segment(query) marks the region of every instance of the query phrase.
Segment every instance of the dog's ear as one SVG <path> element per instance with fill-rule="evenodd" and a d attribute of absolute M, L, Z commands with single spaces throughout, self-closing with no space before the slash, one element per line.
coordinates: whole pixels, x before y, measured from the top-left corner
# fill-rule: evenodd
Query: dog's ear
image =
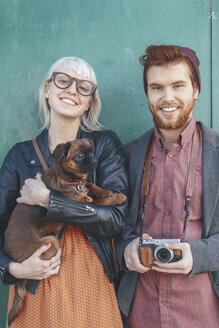
<path fill-rule="evenodd" d="M 52 156 L 56 163 L 57 161 L 57 163 L 61 162 L 67 157 L 69 149 L 71 145 L 71 143 L 69 142 L 61 144 L 60 144 L 56 146 L 55 150 L 53 151 Z"/>

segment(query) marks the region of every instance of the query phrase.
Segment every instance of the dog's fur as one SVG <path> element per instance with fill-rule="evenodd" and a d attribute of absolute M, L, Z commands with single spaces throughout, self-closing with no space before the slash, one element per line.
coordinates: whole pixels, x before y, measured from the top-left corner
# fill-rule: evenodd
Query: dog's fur
<path fill-rule="evenodd" d="M 42 179 L 48 188 L 59 192 L 72 199 L 80 202 L 93 201 L 94 204 L 107 205 L 118 205 L 126 201 L 126 195 L 119 193 L 114 194 L 109 190 L 105 190 L 91 183 L 87 183 L 87 175 L 95 169 L 97 162 L 94 152 L 94 147 L 92 142 L 88 139 L 81 139 L 57 145 L 52 155 L 54 162 L 51 168 L 42 175 Z M 8 255 L 12 257 L 15 261 L 20 263 L 29 257 L 44 244 L 49 243 L 51 244 L 50 248 L 41 255 L 41 259 L 48 260 L 56 254 L 59 248 L 59 240 L 55 235 L 64 227 L 64 223 L 50 222 L 40 219 L 40 207 L 23 204 L 17 204 L 10 218 L 5 237 L 5 250 Z M 26 294 L 26 280 L 20 280 L 15 286 L 15 296 L 13 305 L 9 313 L 8 322 L 9 326 L 18 315 L 21 312 Z M 90 195 L 97 198 L 91 199 Z"/>

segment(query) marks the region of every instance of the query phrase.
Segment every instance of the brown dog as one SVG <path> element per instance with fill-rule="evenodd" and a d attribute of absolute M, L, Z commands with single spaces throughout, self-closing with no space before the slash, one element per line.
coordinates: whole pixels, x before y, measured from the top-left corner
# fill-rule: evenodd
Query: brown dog
<path fill-rule="evenodd" d="M 105 190 L 87 182 L 88 173 L 92 172 L 95 168 L 97 164 L 97 160 L 95 156 L 93 143 L 88 139 L 81 139 L 63 144 L 59 144 L 55 149 L 52 155 L 54 162 L 51 168 L 42 175 L 42 179 L 48 188 L 52 190 L 58 191 L 74 200 L 81 202 L 93 202 L 94 204 L 109 205 L 118 205 L 126 201 L 126 195 L 119 193 L 114 194 L 109 190 Z M 22 262 L 30 256 L 44 244 L 49 243 L 51 244 L 50 248 L 41 255 L 41 259 L 48 260 L 56 254 L 59 248 L 59 239 L 55 236 L 65 225 L 61 223 L 51 222 L 40 220 L 40 207 L 23 204 L 17 204 L 10 218 L 5 237 L 5 252 L 17 262 Z M 15 286 L 15 296 L 12 308 L 9 313 L 8 322 L 9 327 L 12 322 L 21 312 L 26 294 L 26 280 L 20 280 Z M 95 196 L 94 201 L 90 196 Z"/>

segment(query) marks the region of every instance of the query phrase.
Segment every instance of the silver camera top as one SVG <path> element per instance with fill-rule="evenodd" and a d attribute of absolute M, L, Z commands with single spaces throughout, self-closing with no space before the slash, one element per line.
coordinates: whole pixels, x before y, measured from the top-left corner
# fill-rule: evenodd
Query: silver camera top
<path fill-rule="evenodd" d="M 165 243 L 179 243 L 181 242 L 180 239 L 153 239 L 151 240 L 142 240 L 142 245 L 153 244 L 158 246 L 159 245 L 163 245 Z"/>

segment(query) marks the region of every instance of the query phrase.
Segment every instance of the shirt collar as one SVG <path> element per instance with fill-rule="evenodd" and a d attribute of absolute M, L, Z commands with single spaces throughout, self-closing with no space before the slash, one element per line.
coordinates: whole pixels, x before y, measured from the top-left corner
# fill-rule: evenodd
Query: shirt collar
<path fill-rule="evenodd" d="M 189 122 L 185 127 L 184 129 L 174 141 L 174 142 L 179 144 L 182 148 L 184 148 L 188 142 L 189 142 L 193 135 L 196 123 L 194 116 L 192 116 L 192 118 Z M 164 143 L 162 137 L 158 128 L 155 124 L 154 126 L 154 133 L 155 139 L 159 140 L 162 146 L 164 147 Z"/>

